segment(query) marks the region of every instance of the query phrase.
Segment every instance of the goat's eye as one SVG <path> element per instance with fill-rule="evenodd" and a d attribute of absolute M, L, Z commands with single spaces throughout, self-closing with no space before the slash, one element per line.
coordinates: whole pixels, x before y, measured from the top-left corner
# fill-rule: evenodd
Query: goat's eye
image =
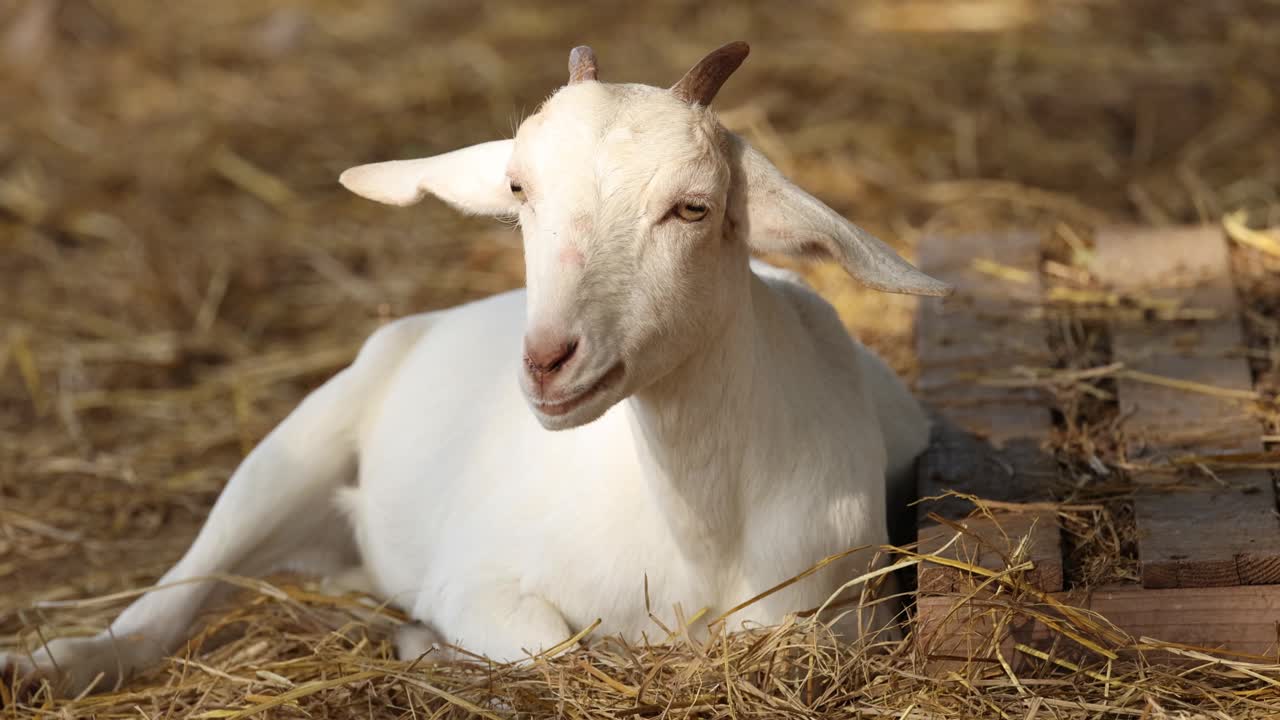
<path fill-rule="evenodd" d="M 512 180 L 514 181 L 510 181 L 510 190 L 514 197 L 523 202 L 525 199 L 525 195 L 523 187 L 519 182 Z"/>
<path fill-rule="evenodd" d="M 701 220 L 708 214 L 708 205 L 696 202 L 685 202 L 677 205 L 675 209 L 675 214 L 682 220 L 688 222 L 696 222 Z"/>

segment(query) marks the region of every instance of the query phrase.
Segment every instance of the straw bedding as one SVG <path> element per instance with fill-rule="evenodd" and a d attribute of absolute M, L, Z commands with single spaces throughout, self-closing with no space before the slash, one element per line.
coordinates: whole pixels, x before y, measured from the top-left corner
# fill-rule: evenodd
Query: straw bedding
<path fill-rule="evenodd" d="M 1010 226 L 1043 229 L 1051 238 L 1049 282 L 1081 292 L 1093 287 L 1081 265 L 1092 230 L 1106 223 L 1228 222 L 1248 311 L 1249 359 L 1265 398 L 1280 390 L 1278 235 L 1256 230 L 1280 225 L 1280 7 L 1273 2 L 1197 3 L 999 0 L 713 4 L 688 2 L 469 4 L 295 2 L 145 3 L 0 0 L 0 528 L 0 646 L 101 629 L 124 601 L 63 602 L 144 588 L 182 553 L 236 462 L 311 388 L 351 359 L 361 340 L 383 320 L 512 288 L 523 281 L 518 235 L 505 226 L 458 217 L 434 203 L 398 213 L 344 195 L 333 180 L 349 164 L 431 153 L 505 134 L 563 79 L 567 48 L 586 41 L 598 49 L 604 79 L 670 84 L 704 50 L 739 36 L 752 42 L 753 56 L 716 101 L 727 124 L 748 136 L 801 184 L 908 252 L 923 233 Z M 1062 641 L 1102 650 L 1082 660 L 990 653 L 943 669 L 917 644 L 835 649 L 803 618 L 777 628 L 716 628 L 707 639 L 660 626 L 638 647 L 599 637 L 588 648 L 503 668 L 479 663 L 437 667 L 392 660 L 387 633 L 401 618 L 360 598 L 323 596 L 310 578 L 283 576 L 248 583 L 236 600 L 213 612 L 189 648 L 124 688 L 64 703 L 37 692 L 16 705 L 7 685 L 0 692 L 4 717 L 448 717 L 463 716 L 934 717 L 1262 717 L 1280 708 L 1280 660 L 1139 648 L 1095 617 L 1071 617 Z M 1091 508 L 1070 519 L 1072 579 L 1083 585 L 1133 576 L 1133 547 L 1114 409 L 1103 400 L 1109 379 L 1058 376 L 1051 384 L 1062 425 L 1055 447 L 1077 489 L 1062 500 Z M 859 335 L 910 376 L 912 301 L 860 291 L 833 266 L 805 270 Z M 1064 301 L 1052 307 L 1058 373 L 1106 364 L 1107 345 L 1091 303 Z M 991 579 L 1006 618 L 1026 617 L 1044 603 L 1012 571 Z M 1280 435 L 1274 403 L 1258 405 L 1270 435 Z"/>

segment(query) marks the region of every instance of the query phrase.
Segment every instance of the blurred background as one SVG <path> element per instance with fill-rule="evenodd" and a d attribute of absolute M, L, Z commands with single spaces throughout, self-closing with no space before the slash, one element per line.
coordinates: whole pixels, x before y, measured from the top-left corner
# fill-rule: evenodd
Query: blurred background
<path fill-rule="evenodd" d="M 427 155 L 506 135 L 566 78 L 567 52 L 577 43 L 595 46 L 604 80 L 669 85 L 708 50 L 735 38 L 751 42 L 752 55 L 715 101 L 725 123 L 747 136 L 801 185 L 910 255 L 922 234 L 1014 226 L 1042 230 L 1052 241 L 1082 248 L 1099 225 L 1216 222 L 1237 209 L 1254 228 L 1280 225 L 1280 3 L 1272 1 L 1066 0 L 895 0 L 729 3 L 685 2 L 472 2 L 232 0 L 164 4 L 146 0 L 0 0 L 0 642 L 12 640 L 33 600 L 89 596 L 150 583 L 184 550 L 226 478 L 246 452 L 309 390 L 350 360 L 362 339 L 387 319 L 485 296 L 523 283 L 519 236 L 505 224 L 459 217 L 433 200 L 402 211 L 346 195 L 335 180 L 343 168 L 372 161 Z M 912 300 L 863 292 L 833 266 L 810 266 L 805 272 L 860 336 L 910 375 Z M 1280 287 L 1254 309 L 1275 318 Z"/>

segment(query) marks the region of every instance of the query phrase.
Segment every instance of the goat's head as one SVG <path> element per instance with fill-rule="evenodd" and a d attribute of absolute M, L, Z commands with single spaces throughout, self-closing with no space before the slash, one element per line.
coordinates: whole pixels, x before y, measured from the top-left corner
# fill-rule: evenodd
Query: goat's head
<path fill-rule="evenodd" d="M 670 89 L 598 82 L 595 54 L 584 46 L 571 51 L 569 82 L 521 125 L 514 140 L 488 142 L 430 158 L 363 165 L 344 172 L 340 181 L 356 194 L 393 205 L 410 205 L 431 193 L 467 212 L 518 217 L 524 237 L 528 292 L 522 387 L 539 421 L 550 430 L 571 427 L 594 420 L 616 402 L 662 377 L 687 359 L 739 309 L 751 250 L 834 257 L 863 284 L 889 292 L 944 295 L 948 287 L 914 269 L 885 245 L 788 181 L 765 157 L 721 126 L 708 106 L 724 81 L 746 59 L 748 45 L 737 41 L 710 53 Z"/>

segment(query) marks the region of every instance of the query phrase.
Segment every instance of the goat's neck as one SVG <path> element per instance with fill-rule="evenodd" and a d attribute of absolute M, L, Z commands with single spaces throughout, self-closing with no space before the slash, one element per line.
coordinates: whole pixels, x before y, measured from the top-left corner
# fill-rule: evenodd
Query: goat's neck
<path fill-rule="evenodd" d="M 686 551 L 704 558 L 719 556 L 742 536 L 747 508 L 759 489 L 750 480 L 770 471 L 757 461 L 778 439 L 769 428 L 786 422 L 779 417 L 779 388 L 770 360 L 781 338 L 777 337 L 779 299 L 752 273 L 742 280 L 738 310 L 717 335 L 685 363 L 654 384 L 635 394 L 630 401 L 634 429 L 650 486 Z"/>

